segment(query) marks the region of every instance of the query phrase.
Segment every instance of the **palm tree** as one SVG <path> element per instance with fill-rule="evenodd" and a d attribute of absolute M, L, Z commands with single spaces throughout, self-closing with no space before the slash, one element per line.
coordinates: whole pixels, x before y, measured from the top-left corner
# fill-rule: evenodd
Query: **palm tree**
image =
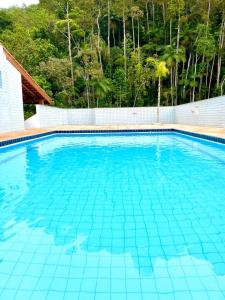
<path fill-rule="evenodd" d="M 170 92 L 172 101 L 172 105 L 177 104 L 175 100 L 175 104 L 174 102 L 174 87 L 177 89 L 176 85 L 175 87 L 174 84 L 174 78 L 175 68 L 177 63 L 183 62 L 183 65 L 186 61 L 186 56 L 185 49 L 182 47 L 180 47 L 177 51 L 177 49 L 170 45 L 169 45 L 165 47 L 164 52 L 162 58 L 166 63 L 170 70 L 170 76 L 171 74 L 170 81 Z"/>
<path fill-rule="evenodd" d="M 97 107 L 98 109 L 99 103 L 99 99 L 103 98 L 105 95 L 111 91 L 111 84 L 110 80 L 104 77 L 100 78 L 96 77 L 97 78 L 92 79 L 90 84 L 94 91 L 95 97 L 96 97 Z"/>
<path fill-rule="evenodd" d="M 170 74 L 168 67 L 167 69 L 166 62 L 164 61 L 160 61 L 158 58 L 150 57 L 148 58 L 147 59 L 147 63 L 153 66 L 154 70 L 154 77 L 158 79 L 158 93 L 157 112 L 157 123 L 160 123 L 160 111 L 161 93 L 161 89 L 162 79 L 168 75 Z"/>

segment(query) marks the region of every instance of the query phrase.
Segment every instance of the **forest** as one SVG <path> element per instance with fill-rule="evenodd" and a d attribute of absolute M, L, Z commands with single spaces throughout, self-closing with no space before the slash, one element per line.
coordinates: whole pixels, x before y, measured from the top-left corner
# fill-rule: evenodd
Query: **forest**
<path fill-rule="evenodd" d="M 80 108 L 154 106 L 160 101 L 161 105 L 175 105 L 223 95 L 225 90 L 225 0 L 79 0 L 40 0 L 39 4 L 21 8 L 15 7 L 0 10 L 0 41 L 28 71 L 36 81 L 54 100 L 55 105 L 61 107 L 76 107 Z"/>

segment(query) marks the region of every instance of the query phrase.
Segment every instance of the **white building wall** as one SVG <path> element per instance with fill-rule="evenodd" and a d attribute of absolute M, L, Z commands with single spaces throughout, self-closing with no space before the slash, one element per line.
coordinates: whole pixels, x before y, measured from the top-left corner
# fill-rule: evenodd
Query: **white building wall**
<path fill-rule="evenodd" d="M 23 104 L 22 87 L 22 83 L 21 74 L 17 70 L 6 58 L 4 54 L 3 48 L 0 44 L 0 69 L 2 81 L 2 85 L 0 85 L 0 132 L 21 130 L 24 129 L 24 121 Z"/>

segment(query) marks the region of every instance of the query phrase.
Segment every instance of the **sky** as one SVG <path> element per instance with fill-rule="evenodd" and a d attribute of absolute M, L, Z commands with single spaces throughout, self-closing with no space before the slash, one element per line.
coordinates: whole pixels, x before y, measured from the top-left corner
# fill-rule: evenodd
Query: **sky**
<path fill-rule="evenodd" d="M 0 8 L 8 8 L 8 7 L 17 5 L 18 6 L 22 6 L 24 4 L 28 5 L 31 4 L 36 4 L 40 1 L 38 0 L 0 0 Z"/>

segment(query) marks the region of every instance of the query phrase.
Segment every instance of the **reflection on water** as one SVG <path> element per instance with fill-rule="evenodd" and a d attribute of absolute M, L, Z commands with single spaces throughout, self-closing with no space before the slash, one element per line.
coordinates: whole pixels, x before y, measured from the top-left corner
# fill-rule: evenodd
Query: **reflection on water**
<path fill-rule="evenodd" d="M 56 246 L 54 242 L 54 237 L 45 233 L 44 229 L 32 229 L 24 222 L 17 225 L 17 233 L 12 239 L 4 242 L 1 248 L 1 255 L 5 255 L 0 265 L 1 271 L 0 277 L 3 278 L 2 274 L 7 274 L 12 272 L 18 276 L 22 275 L 20 281 L 15 284 L 15 276 L 7 276 L 8 284 L 17 285 L 21 290 L 25 289 L 26 293 L 32 295 L 32 291 L 42 291 L 41 295 L 45 295 L 46 290 L 52 290 L 56 293 L 50 294 L 49 298 L 54 294 L 60 297 L 67 288 L 71 295 L 76 295 L 79 293 L 89 294 L 96 290 L 99 294 L 104 293 L 105 299 L 109 299 L 110 292 L 112 299 L 126 299 L 125 296 L 128 290 L 131 296 L 133 292 L 139 300 L 138 295 L 143 295 L 143 297 L 151 295 L 151 299 L 156 299 L 161 296 L 164 299 L 182 299 L 205 299 L 207 294 L 210 299 L 224 299 L 225 276 L 217 276 L 214 271 L 213 267 L 208 261 L 196 258 L 190 255 L 181 255 L 167 260 L 161 257 L 155 258 L 151 274 L 140 274 L 134 263 L 133 257 L 130 252 L 118 254 L 103 249 L 98 252 L 89 252 L 84 250 L 83 244 L 87 238 L 81 235 L 68 245 Z M 26 240 L 32 236 L 31 243 L 25 245 L 21 242 Z M 11 248 L 12 243 L 19 246 L 16 250 Z"/>
<path fill-rule="evenodd" d="M 80 295 L 80 299 L 92 299 L 93 294 L 118 299 L 126 299 L 129 292 L 129 300 L 141 295 L 138 299 L 159 299 L 160 294 L 164 299 L 194 299 L 208 298 L 221 299 L 225 298 L 225 205 L 224 201 L 225 183 L 225 172 L 223 164 L 212 157 L 219 156 L 225 158 L 224 146 L 214 146 L 197 141 L 192 148 L 190 140 L 169 134 L 169 135 L 147 135 L 110 138 L 106 136 L 98 137 L 53 137 L 6 150 L 0 151 L 0 205 L 3 212 L 0 222 L 0 292 L 0 297 L 19 294 L 18 299 L 26 294 L 44 296 L 48 292 L 48 299 L 63 299 L 67 292 L 68 300 L 71 295 Z"/>

